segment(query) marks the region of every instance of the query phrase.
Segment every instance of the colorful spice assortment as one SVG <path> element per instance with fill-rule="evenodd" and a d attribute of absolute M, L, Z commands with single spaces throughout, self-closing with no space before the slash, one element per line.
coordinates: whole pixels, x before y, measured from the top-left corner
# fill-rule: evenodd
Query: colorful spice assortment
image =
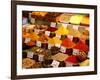
<path fill-rule="evenodd" d="M 89 65 L 89 27 L 89 15 L 85 14 L 73 13 L 67 13 L 49 12 L 28 12 L 23 11 L 22 26 L 22 67 L 26 69 L 33 68 L 51 68 L 62 67 L 87 66 Z"/>

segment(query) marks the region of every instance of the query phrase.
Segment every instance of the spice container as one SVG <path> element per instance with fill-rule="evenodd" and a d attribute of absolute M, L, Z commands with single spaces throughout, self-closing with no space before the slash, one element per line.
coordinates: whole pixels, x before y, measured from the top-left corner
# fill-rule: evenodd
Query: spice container
<path fill-rule="evenodd" d="M 64 27 L 62 24 L 62 26 L 58 28 L 59 29 L 55 31 L 56 35 L 56 38 L 57 36 L 60 40 L 62 35 L 67 35 L 69 31 L 68 30 L 65 25 Z"/>
<path fill-rule="evenodd" d="M 27 69 L 32 67 L 36 62 L 33 60 L 29 58 L 26 58 L 22 60 L 22 64 L 23 62 L 22 67 Z"/>
<path fill-rule="evenodd" d="M 51 55 L 54 55 L 58 53 L 59 52 L 59 48 L 54 46 L 55 47 L 51 47 L 50 52 L 51 50 Z"/>
<path fill-rule="evenodd" d="M 79 64 L 79 61 L 78 61 L 76 56 L 72 55 L 73 56 L 69 56 L 65 61 L 67 67 L 69 67 Z"/>
<path fill-rule="evenodd" d="M 61 46 L 60 51 L 64 53 L 69 54 L 69 55 L 72 54 L 73 50 L 71 49 L 75 46 L 75 42 L 74 44 L 69 38 L 67 38 L 63 40 Z"/>

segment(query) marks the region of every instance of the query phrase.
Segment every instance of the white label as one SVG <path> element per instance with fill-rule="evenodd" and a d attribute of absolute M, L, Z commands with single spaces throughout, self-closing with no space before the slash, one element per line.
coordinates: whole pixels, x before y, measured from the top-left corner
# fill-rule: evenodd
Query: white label
<path fill-rule="evenodd" d="M 79 25 L 73 25 L 73 29 L 78 30 Z"/>
<path fill-rule="evenodd" d="M 67 35 L 68 38 L 72 41 L 73 40 L 73 36 L 71 35 Z"/>
<path fill-rule="evenodd" d="M 67 28 L 68 24 L 63 23 L 62 25 L 66 28 Z"/>
<path fill-rule="evenodd" d="M 90 52 L 88 52 L 88 56 L 86 57 L 90 58 Z"/>
<path fill-rule="evenodd" d="M 31 20 L 31 13 L 29 13 L 29 20 Z"/>
<path fill-rule="evenodd" d="M 27 43 L 31 41 L 31 39 L 29 38 L 25 38 L 24 44 L 25 43 Z"/>
<path fill-rule="evenodd" d="M 55 45 L 51 44 L 48 44 L 48 49 L 52 49 L 50 48 Z"/>
<path fill-rule="evenodd" d="M 39 34 L 39 30 L 37 29 L 34 30 L 36 34 Z"/>
<path fill-rule="evenodd" d="M 60 51 L 64 53 L 66 52 L 66 48 L 62 46 L 61 45 Z"/>
<path fill-rule="evenodd" d="M 73 49 L 73 55 L 77 55 L 79 52 L 79 50 L 77 49 Z"/>
<path fill-rule="evenodd" d="M 70 62 L 66 62 L 66 67 L 72 67 L 73 65 L 74 64 Z"/>
<path fill-rule="evenodd" d="M 30 51 L 27 53 L 27 57 L 29 58 L 33 58 L 34 53 Z"/>
<path fill-rule="evenodd" d="M 24 25 L 28 23 L 28 19 L 27 18 L 23 18 L 22 23 Z"/>
<path fill-rule="evenodd" d="M 89 27 L 84 27 L 86 28 L 84 29 L 89 31 Z"/>
<path fill-rule="evenodd" d="M 22 25 L 24 26 L 22 27 L 27 28 L 28 25 L 29 27 L 29 24 Z"/>
<path fill-rule="evenodd" d="M 51 65 L 52 66 L 55 68 L 57 68 L 59 65 L 61 63 L 55 60 L 54 59 Z"/>
<path fill-rule="evenodd" d="M 57 27 L 61 27 L 62 25 L 62 23 L 57 22 Z"/>
<path fill-rule="evenodd" d="M 56 33 L 56 37 L 60 39 L 61 37 L 61 35 L 57 34 Z"/>
<path fill-rule="evenodd" d="M 56 23 L 55 22 L 51 22 L 51 27 L 56 27 Z"/>
<path fill-rule="evenodd" d="M 39 61 L 44 61 L 44 55 L 39 55 Z"/>
<path fill-rule="evenodd" d="M 55 44 L 56 47 L 60 48 L 62 46 L 59 44 Z"/>
<path fill-rule="evenodd" d="M 26 32 L 29 32 L 30 30 L 27 26 L 26 28 Z"/>
<path fill-rule="evenodd" d="M 31 18 L 31 23 L 34 24 L 35 22 L 35 18 Z"/>
<path fill-rule="evenodd" d="M 39 47 L 41 47 L 41 42 L 39 41 L 37 41 L 36 45 Z"/>
<path fill-rule="evenodd" d="M 45 35 L 49 35 L 48 36 L 50 35 L 50 31 L 45 31 Z"/>

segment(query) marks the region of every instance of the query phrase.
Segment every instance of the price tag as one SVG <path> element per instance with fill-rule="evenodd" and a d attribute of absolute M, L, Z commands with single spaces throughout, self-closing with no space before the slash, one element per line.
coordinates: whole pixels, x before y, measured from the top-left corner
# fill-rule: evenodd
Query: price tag
<path fill-rule="evenodd" d="M 51 22 L 51 27 L 56 27 L 56 23 L 55 22 Z"/>
<path fill-rule="evenodd" d="M 39 41 L 37 41 L 36 44 L 38 47 L 41 47 L 41 42 Z"/>
<path fill-rule="evenodd" d="M 28 23 L 28 19 L 27 18 L 23 18 L 22 23 L 24 25 Z"/>
<path fill-rule="evenodd" d="M 39 55 L 39 59 L 38 57 L 39 61 L 44 61 L 44 55 Z"/>
<path fill-rule="evenodd" d="M 27 53 L 27 57 L 29 58 L 33 58 L 34 53 L 30 51 Z"/>
<path fill-rule="evenodd" d="M 26 28 L 26 32 L 29 32 L 31 30 L 28 28 Z"/>
<path fill-rule="evenodd" d="M 61 37 L 61 35 L 57 34 L 56 33 L 56 37 L 60 39 Z"/>
<path fill-rule="evenodd" d="M 66 48 L 62 46 L 61 45 L 60 51 L 64 53 L 66 52 Z"/>
<path fill-rule="evenodd" d="M 72 41 L 73 40 L 73 36 L 71 35 L 67 35 L 68 38 Z"/>
<path fill-rule="evenodd" d="M 66 67 L 72 67 L 74 65 L 72 63 L 68 62 L 66 62 Z"/>
<path fill-rule="evenodd" d="M 50 31 L 45 31 L 45 35 L 49 35 L 48 36 L 50 35 Z"/>
<path fill-rule="evenodd" d="M 62 25 L 62 23 L 57 22 L 57 27 L 61 27 Z"/>
<path fill-rule="evenodd" d="M 51 44 L 48 44 L 48 49 L 52 49 L 50 48 L 55 45 Z"/>
<path fill-rule="evenodd" d="M 31 39 L 29 38 L 25 38 L 24 44 L 25 43 L 27 43 L 31 41 Z"/>
<path fill-rule="evenodd" d="M 29 27 L 29 24 L 25 24 L 24 26 L 23 24 L 23 28 L 27 28 L 28 25 Z"/>
<path fill-rule="evenodd" d="M 88 56 L 86 57 L 90 58 L 90 52 L 88 52 Z"/>
<path fill-rule="evenodd" d="M 31 13 L 29 13 L 29 20 L 31 20 Z"/>
<path fill-rule="evenodd" d="M 84 27 L 86 28 L 84 29 L 89 31 L 89 27 Z"/>
<path fill-rule="evenodd" d="M 75 55 L 79 54 L 79 50 L 77 49 L 73 49 L 73 55 Z"/>
<path fill-rule="evenodd" d="M 66 29 L 68 25 L 69 24 L 64 23 L 62 24 Z"/>
<path fill-rule="evenodd" d="M 55 68 L 57 68 L 59 65 L 61 63 L 55 60 L 54 59 L 51 65 L 52 66 Z"/>
<path fill-rule="evenodd" d="M 35 18 L 31 18 L 31 23 L 34 24 L 35 22 Z"/>
<path fill-rule="evenodd" d="M 62 46 L 59 44 L 55 44 L 56 47 L 60 48 Z"/>
<path fill-rule="evenodd" d="M 37 29 L 34 30 L 36 34 L 39 34 L 39 30 Z"/>
<path fill-rule="evenodd" d="M 73 25 L 73 29 L 78 30 L 79 25 Z"/>

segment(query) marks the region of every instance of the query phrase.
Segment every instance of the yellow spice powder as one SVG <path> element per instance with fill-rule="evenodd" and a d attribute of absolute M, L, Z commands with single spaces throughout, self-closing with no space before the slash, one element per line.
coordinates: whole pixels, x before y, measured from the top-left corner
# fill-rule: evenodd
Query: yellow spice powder
<path fill-rule="evenodd" d="M 56 34 L 65 35 L 67 35 L 69 31 L 68 30 L 65 26 L 60 26 L 62 27 L 59 27 L 57 31 L 55 31 Z"/>

